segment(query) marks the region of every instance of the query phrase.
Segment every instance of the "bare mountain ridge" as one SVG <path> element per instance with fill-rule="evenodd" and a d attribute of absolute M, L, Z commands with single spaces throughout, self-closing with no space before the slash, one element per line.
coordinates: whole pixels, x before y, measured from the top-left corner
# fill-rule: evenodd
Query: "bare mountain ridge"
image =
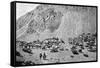
<path fill-rule="evenodd" d="M 43 36 L 51 37 L 54 36 L 59 36 L 66 40 L 67 37 L 73 37 L 78 35 L 84 32 L 95 32 L 96 27 L 95 23 L 96 21 L 95 17 L 96 19 L 96 15 L 95 12 L 96 14 L 96 9 L 95 8 L 85 7 L 86 8 L 79 7 L 81 8 L 77 7 L 79 8 L 66 6 L 62 7 L 64 6 L 60 6 L 61 8 L 56 8 L 58 10 L 62 12 L 63 12 L 64 15 L 61 21 L 61 23 L 59 27 L 55 32 L 51 33 L 49 32 L 51 31 L 46 30 L 42 33 L 41 34 L 37 32 L 36 36 L 37 34 L 40 35 L 36 38 L 43 38 Z M 33 17 L 34 19 L 35 14 L 34 16 L 34 13 L 32 18 L 32 14 L 33 11 L 29 12 L 25 15 L 29 14 L 27 18 L 27 20 L 24 24 L 25 26 L 25 23 L 28 23 L 32 20 Z M 40 4 L 37 8 L 39 9 L 35 10 L 35 9 L 33 10 L 36 11 L 40 10 L 38 11 L 42 10 L 43 12 L 43 7 L 46 6 L 46 8 L 49 6 L 45 5 L 44 4 L 41 8 Z M 23 39 L 23 35 L 25 40 L 25 35 L 27 36 L 27 41 L 28 39 L 28 38 L 33 38 L 31 37 L 35 38 L 32 36 L 36 34 L 30 34 L 32 35 L 28 36 L 25 34 L 24 34 L 19 36 L 22 36 L 21 39 L 22 37 Z M 60 7 L 58 6 L 56 6 L 56 7 Z M 54 6 L 55 8 L 55 4 Z M 26 28 L 25 30 L 27 30 Z M 30 39 L 32 40 L 34 39 Z M 63 10 L 62 8 L 63 7 Z M 23 31 L 22 32 L 23 34 Z"/>

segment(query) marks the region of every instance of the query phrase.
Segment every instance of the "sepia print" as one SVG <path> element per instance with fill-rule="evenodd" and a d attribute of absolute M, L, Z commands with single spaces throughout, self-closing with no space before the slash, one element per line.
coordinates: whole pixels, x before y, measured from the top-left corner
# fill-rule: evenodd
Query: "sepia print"
<path fill-rule="evenodd" d="M 15 60 L 16 65 L 23 66 L 30 66 L 46 64 L 52 64 L 74 62 L 95 61 L 97 60 L 97 7 L 85 6 L 66 5 L 47 4 L 41 3 L 36 4 L 34 3 L 16 3 L 16 62 Z"/>

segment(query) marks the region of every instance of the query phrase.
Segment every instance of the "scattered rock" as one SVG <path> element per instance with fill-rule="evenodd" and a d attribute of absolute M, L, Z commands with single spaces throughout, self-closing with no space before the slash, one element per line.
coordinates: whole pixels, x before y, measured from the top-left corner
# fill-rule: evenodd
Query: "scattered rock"
<path fill-rule="evenodd" d="M 88 54 L 83 54 L 84 57 L 89 57 Z"/>
<path fill-rule="evenodd" d="M 72 55 L 69 57 L 74 58 L 74 56 Z"/>

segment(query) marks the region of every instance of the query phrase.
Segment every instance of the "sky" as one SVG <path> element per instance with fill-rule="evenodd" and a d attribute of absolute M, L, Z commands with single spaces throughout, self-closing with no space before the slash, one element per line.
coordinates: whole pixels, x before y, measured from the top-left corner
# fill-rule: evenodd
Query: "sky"
<path fill-rule="evenodd" d="M 39 5 L 40 4 L 33 4 L 21 3 L 17 3 L 16 6 L 16 16 L 17 20 L 19 17 L 32 10 L 36 8 L 35 7 Z"/>

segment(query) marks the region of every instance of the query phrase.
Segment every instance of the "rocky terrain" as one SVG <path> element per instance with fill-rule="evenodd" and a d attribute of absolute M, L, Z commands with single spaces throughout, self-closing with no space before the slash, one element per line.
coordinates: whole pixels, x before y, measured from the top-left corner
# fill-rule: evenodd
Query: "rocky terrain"
<path fill-rule="evenodd" d="M 21 61 L 17 61 L 18 64 L 21 65 L 28 65 L 52 63 L 57 63 L 70 62 L 89 61 L 95 61 L 96 59 L 96 53 L 97 47 L 96 49 L 97 43 L 96 18 L 96 8 L 94 7 L 87 7 L 71 6 L 67 6 L 49 5 L 39 5 L 33 10 L 20 17 L 17 21 L 17 27 L 16 25 L 17 31 L 16 30 L 17 35 L 16 40 L 17 38 L 16 44 L 17 60 L 19 60 Z M 39 55 L 42 54 L 41 56 Z M 41 57 L 42 55 L 42 59 Z M 23 59 L 21 60 L 19 59 Z"/>

